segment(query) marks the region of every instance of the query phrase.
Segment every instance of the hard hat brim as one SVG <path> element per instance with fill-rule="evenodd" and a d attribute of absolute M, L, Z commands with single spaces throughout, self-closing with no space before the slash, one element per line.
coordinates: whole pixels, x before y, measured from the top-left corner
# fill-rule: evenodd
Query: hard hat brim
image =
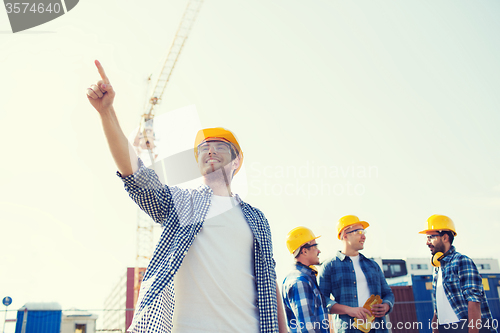
<path fill-rule="evenodd" d="M 338 239 L 341 240 L 341 237 L 340 237 L 343 231 L 347 228 L 355 224 L 361 224 L 363 227 L 363 229 L 367 229 L 365 228 L 369 227 L 369 223 L 365 221 L 361 221 L 357 222 L 353 224 L 345 226 L 338 234 Z"/>
<path fill-rule="evenodd" d="M 317 239 L 321 237 L 321 236 L 322 235 L 318 236 L 314 238 L 309 240 L 310 241 L 305 242 L 292 251 L 289 248 L 290 253 L 293 254 L 295 254 L 293 253 L 304 245 L 312 241 L 313 240 Z"/>
<path fill-rule="evenodd" d="M 423 230 L 418 233 L 421 234 L 427 234 L 428 232 L 437 231 L 435 232 L 440 231 L 451 231 L 455 237 L 456 235 L 457 237 L 457 233 L 453 230 L 449 229 L 425 229 L 427 230 Z"/>

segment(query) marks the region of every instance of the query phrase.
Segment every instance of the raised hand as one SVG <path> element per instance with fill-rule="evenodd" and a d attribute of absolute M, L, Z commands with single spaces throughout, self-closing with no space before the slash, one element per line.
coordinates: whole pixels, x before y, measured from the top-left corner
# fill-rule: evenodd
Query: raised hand
<path fill-rule="evenodd" d="M 101 79 L 96 84 L 92 84 L 87 90 L 87 97 L 89 101 L 96 110 L 101 113 L 104 110 L 112 108 L 115 93 L 105 72 L 102 66 L 99 61 L 95 60 L 95 64 L 101 77 Z"/>

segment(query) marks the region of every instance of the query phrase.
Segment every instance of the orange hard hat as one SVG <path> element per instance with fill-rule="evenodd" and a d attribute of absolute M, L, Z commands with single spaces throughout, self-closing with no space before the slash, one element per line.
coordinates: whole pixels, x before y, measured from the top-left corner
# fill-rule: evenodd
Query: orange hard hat
<path fill-rule="evenodd" d="M 228 130 L 221 127 L 214 128 L 209 128 L 200 130 L 197 134 L 195 139 L 194 150 L 195 158 L 198 163 L 198 146 L 202 143 L 208 139 L 219 140 L 231 143 L 236 150 L 237 155 L 239 155 L 240 159 L 240 163 L 238 169 L 235 170 L 234 174 L 236 174 L 240 169 L 243 163 L 243 153 L 236 138 L 232 132 Z"/>

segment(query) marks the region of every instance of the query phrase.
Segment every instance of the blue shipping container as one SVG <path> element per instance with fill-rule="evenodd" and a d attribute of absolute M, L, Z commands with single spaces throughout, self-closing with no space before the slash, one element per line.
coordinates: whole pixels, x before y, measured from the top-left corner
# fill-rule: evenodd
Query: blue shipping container
<path fill-rule="evenodd" d="M 432 331 L 430 324 L 432 320 L 434 313 L 432 301 L 431 291 L 432 287 L 432 276 L 428 275 L 420 276 L 412 275 L 412 283 L 415 305 L 416 310 L 417 314 L 417 320 L 421 324 L 420 333 L 431 333 Z"/>
<path fill-rule="evenodd" d="M 496 274 L 482 274 L 483 284 L 490 309 L 493 319 L 496 319 L 496 323 L 500 323 L 500 302 L 499 298 L 500 288 L 500 275 Z M 485 284 L 484 279 L 487 279 L 487 284 Z"/>
<path fill-rule="evenodd" d="M 61 320 L 62 314 L 61 310 L 52 311 L 42 310 L 34 310 L 30 311 L 28 307 L 26 329 L 25 333 L 60 333 Z M 15 333 L 21 333 L 24 316 L 24 309 L 18 311 L 17 317 L 16 328 Z"/>

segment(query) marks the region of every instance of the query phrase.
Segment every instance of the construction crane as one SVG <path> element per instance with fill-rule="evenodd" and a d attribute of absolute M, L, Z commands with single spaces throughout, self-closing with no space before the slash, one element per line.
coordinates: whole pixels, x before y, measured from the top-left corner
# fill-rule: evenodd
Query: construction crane
<path fill-rule="evenodd" d="M 139 128 L 134 140 L 133 145 L 139 157 L 144 160 L 149 159 L 154 169 L 156 157 L 158 156 L 157 147 L 155 143 L 154 120 L 156 107 L 161 103 L 163 95 L 172 75 L 173 70 L 177 62 L 203 2 L 203 0 L 190 0 L 185 10 L 179 26 L 152 92 L 151 97 L 147 100 L 144 112 L 141 116 Z M 145 269 L 150 261 L 153 250 L 154 232 L 153 228 L 154 222 L 142 210 L 138 209 L 137 226 L 137 247 L 136 262 L 134 282 L 134 304 L 136 304 L 140 285 Z"/>

